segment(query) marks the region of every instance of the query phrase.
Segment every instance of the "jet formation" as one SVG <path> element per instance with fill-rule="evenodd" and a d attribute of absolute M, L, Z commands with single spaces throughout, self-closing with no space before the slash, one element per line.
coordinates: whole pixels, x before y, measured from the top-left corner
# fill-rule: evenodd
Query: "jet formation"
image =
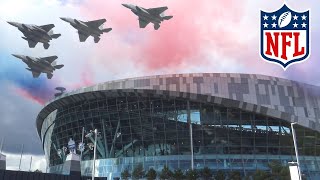
<path fill-rule="evenodd" d="M 59 57 L 55 56 L 43 57 L 37 58 L 28 56 L 12 54 L 15 57 L 21 59 L 24 63 L 28 65 L 28 68 L 25 68 L 30 71 L 31 71 L 34 78 L 38 78 L 42 72 L 47 74 L 47 78 L 50 79 L 53 77 L 53 71 L 57 70 L 55 69 L 60 69 L 65 65 L 56 65 L 56 61 L 55 60 Z"/>
<path fill-rule="evenodd" d="M 79 38 L 80 42 L 85 42 L 86 40 L 89 36 L 93 36 L 94 38 L 94 42 L 97 43 L 98 43 L 100 39 L 100 35 L 104 33 L 107 33 L 113 29 L 111 28 L 103 28 L 103 25 L 106 21 L 106 19 L 101 19 L 90 21 L 85 22 L 80 20 L 70 18 L 60 17 L 62 20 L 67 22 L 76 29 L 78 30 Z"/>
<path fill-rule="evenodd" d="M 31 24 L 26 24 L 14 22 L 10 22 L 10 20 L 8 23 L 13 26 L 17 27 L 24 35 L 22 38 L 28 42 L 30 48 L 34 48 L 37 44 L 38 42 L 43 43 L 43 47 L 46 49 L 48 49 L 50 45 L 49 43 L 51 39 L 56 39 L 62 35 L 60 34 L 54 34 L 52 30 L 55 26 L 54 24 L 50 24 L 39 26 Z"/>
<path fill-rule="evenodd" d="M 154 29 L 157 30 L 160 28 L 160 25 L 162 21 L 171 19 L 174 16 L 166 16 L 165 17 L 164 12 L 169 8 L 165 6 L 164 7 L 150 8 L 148 9 L 134 5 L 128 4 L 121 4 L 125 7 L 129 9 L 136 15 L 139 17 L 139 27 L 141 28 L 145 28 L 149 23 L 153 23 L 154 25 Z"/>
<path fill-rule="evenodd" d="M 62 35 L 60 34 L 54 34 L 52 29 L 56 26 L 53 24 L 49 24 L 38 26 L 39 25 L 21 23 L 8 21 L 9 24 L 18 28 L 22 32 L 24 36 L 22 38 L 27 41 L 30 48 L 34 48 L 38 43 L 43 43 L 44 49 L 48 49 L 50 45 L 49 43 L 52 39 L 56 39 Z M 68 22 L 72 26 L 78 31 L 79 39 L 80 42 L 85 42 L 89 36 L 93 37 L 95 43 L 99 43 L 101 34 L 110 32 L 113 28 L 103 28 L 103 25 L 106 21 L 106 19 L 101 19 L 89 21 L 81 21 L 81 20 L 64 17 L 60 17 L 61 20 Z M 167 6 L 152 8 L 144 8 L 139 6 L 128 4 L 121 4 L 125 7 L 130 9 L 134 14 L 138 16 L 140 28 L 145 28 L 149 23 L 153 23 L 155 30 L 158 30 L 162 21 L 171 19 L 174 16 L 165 16 L 164 13 L 168 8 Z M 53 56 L 38 58 L 27 56 L 12 54 L 15 57 L 20 59 L 29 66 L 28 67 L 27 70 L 31 71 L 34 78 L 38 78 L 41 73 L 46 73 L 49 80 L 53 77 L 53 73 L 56 69 L 60 69 L 65 65 L 56 65 L 57 56 Z M 61 92 L 56 94 L 62 94 L 65 89 L 61 87 L 57 87 Z"/>

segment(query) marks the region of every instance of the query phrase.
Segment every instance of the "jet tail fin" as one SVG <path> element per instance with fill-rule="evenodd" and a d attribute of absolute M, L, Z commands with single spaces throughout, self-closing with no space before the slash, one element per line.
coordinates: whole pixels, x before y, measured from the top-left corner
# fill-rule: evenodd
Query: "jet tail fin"
<path fill-rule="evenodd" d="M 106 28 L 101 30 L 106 33 L 107 33 L 111 31 L 113 29 L 111 28 Z"/>
<path fill-rule="evenodd" d="M 56 39 L 62 35 L 60 34 L 54 34 L 50 35 L 53 39 Z"/>
<path fill-rule="evenodd" d="M 49 73 L 47 73 L 47 78 L 50 79 L 53 77 L 53 74 Z"/>
<path fill-rule="evenodd" d="M 157 30 L 160 28 L 160 24 L 154 24 L 154 29 Z"/>
<path fill-rule="evenodd" d="M 168 20 L 174 17 L 172 16 L 165 16 L 161 18 L 164 18 L 162 19 Z"/>
<path fill-rule="evenodd" d="M 54 68 L 56 69 L 60 69 L 65 66 L 62 64 L 60 65 L 55 65 Z"/>
<path fill-rule="evenodd" d="M 44 43 L 43 46 L 45 49 L 48 49 L 50 45 L 49 43 Z"/>
<path fill-rule="evenodd" d="M 99 37 L 94 37 L 94 42 L 97 43 L 101 40 L 100 39 Z"/>

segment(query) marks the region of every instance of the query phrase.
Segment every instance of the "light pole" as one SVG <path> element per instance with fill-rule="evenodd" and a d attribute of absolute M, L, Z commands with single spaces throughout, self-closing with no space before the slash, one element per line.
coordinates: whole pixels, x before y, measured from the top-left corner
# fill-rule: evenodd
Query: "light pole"
<path fill-rule="evenodd" d="M 92 179 L 93 180 L 94 180 L 95 172 L 95 167 L 96 153 L 97 139 L 97 129 L 94 130 L 95 135 L 94 144 L 94 153 L 93 164 Z"/>
<path fill-rule="evenodd" d="M 193 144 L 193 138 L 192 127 L 191 116 L 190 107 L 190 103 L 191 102 L 187 101 L 187 122 L 189 126 L 190 143 L 191 157 L 191 169 L 194 170 L 194 159 Z"/>
<path fill-rule="evenodd" d="M 89 132 L 86 136 L 87 138 L 93 135 L 94 132 L 95 137 L 94 140 L 94 150 L 93 148 L 94 154 L 93 160 L 92 175 L 92 180 L 94 180 L 95 174 L 95 165 L 96 155 L 97 139 L 97 135 L 98 133 L 96 128 L 94 131 L 91 130 L 90 133 Z"/>
<path fill-rule="evenodd" d="M 83 126 L 82 133 L 82 140 L 79 146 L 79 149 L 81 153 L 80 157 L 80 161 L 82 161 L 82 156 L 84 149 L 84 128 Z"/>
<path fill-rule="evenodd" d="M 301 175 L 300 166 L 298 154 L 298 150 L 296 140 L 296 136 L 295 131 L 293 127 L 293 125 L 298 124 L 295 122 L 293 123 L 291 123 L 291 127 L 293 139 L 294 144 L 295 152 L 297 163 L 298 168 L 299 180 L 301 180 Z"/>

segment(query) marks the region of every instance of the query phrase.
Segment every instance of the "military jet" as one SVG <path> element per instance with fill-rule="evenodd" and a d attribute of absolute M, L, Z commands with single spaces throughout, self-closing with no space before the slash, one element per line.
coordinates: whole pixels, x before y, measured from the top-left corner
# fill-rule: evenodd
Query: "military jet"
<path fill-rule="evenodd" d="M 106 21 L 106 19 L 102 19 L 84 22 L 76 19 L 60 17 L 60 19 L 67 22 L 76 29 L 78 30 L 79 38 L 80 42 L 85 42 L 86 40 L 89 36 L 93 36 L 94 38 L 94 42 L 97 43 L 98 43 L 100 39 L 100 35 L 104 33 L 107 33 L 113 29 L 111 28 L 107 28 L 103 29 L 103 25 Z"/>
<path fill-rule="evenodd" d="M 24 35 L 22 38 L 28 42 L 30 48 L 34 48 L 38 42 L 39 42 L 43 43 L 43 47 L 46 49 L 48 49 L 50 45 L 49 43 L 51 39 L 56 39 L 62 35 L 60 34 L 53 34 L 52 28 L 56 26 L 54 24 L 50 24 L 39 26 L 31 24 L 25 24 L 21 23 L 13 22 L 8 21 L 9 24 L 18 28 Z"/>
<path fill-rule="evenodd" d="M 131 9 L 131 11 L 139 17 L 139 24 L 140 28 L 145 28 L 150 22 L 154 24 L 154 29 L 157 30 L 158 30 L 162 21 L 171 19 L 174 16 L 166 16 L 163 14 L 166 9 L 167 11 L 168 7 L 164 7 L 150 8 L 148 9 L 140 7 L 135 5 L 127 4 L 121 4 L 125 7 Z"/>
<path fill-rule="evenodd" d="M 57 69 L 61 69 L 64 65 L 56 65 L 56 61 L 54 61 L 58 58 L 57 56 L 53 56 L 38 58 L 27 56 L 12 54 L 15 57 L 20 59 L 29 66 L 26 69 L 32 72 L 33 78 L 37 78 L 39 77 L 41 73 L 46 73 L 48 79 L 51 79 L 53 75 L 52 73 Z"/>

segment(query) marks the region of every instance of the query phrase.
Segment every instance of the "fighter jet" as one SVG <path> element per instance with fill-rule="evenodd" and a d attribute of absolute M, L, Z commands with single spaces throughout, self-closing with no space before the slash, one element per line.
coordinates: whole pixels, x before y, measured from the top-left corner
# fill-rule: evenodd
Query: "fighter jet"
<path fill-rule="evenodd" d="M 28 69 L 27 67 L 26 69 L 32 72 L 33 78 L 38 78 L 41 73 L 46 73 L 48 79 L 51 79 L 53 75 L 52 73 L 57 69 L 61 69 L 64 65 L 56 65 L 56 61 L 54 61 L 58 58 L 57 56 L 53 56 L 38 58 L 27 56 L 12 54 L 15 57 L 21 59 L 24 63 L 28 65 Z"/>
<path fill-rule="evenodd" d="M 50 24 L 39 26 L 31 24 L 25 24 L 21 23 L 13 22 L 8 21 L 9 24 L 18 28 L 24 35 L 23 39 L 28 41 L 29 46 L 30 48 L 34 48 L 38 42 L 39 42 L 43 43 L 43 47 L 46 49 L 48 49 L 50 45 L 49 43 L 51 39 L 56 39 L 62 35 L 60 34 L 53 34 L 52 28 L 56 26 L 54 24 Z"/>
<path fill-rule="evenodd" d="M 79 38 L 80 42 L 85 42 L 86 40 L 89 36 L 93 36 L 94 38 L 94 42 L 97 43 L 98 43 L 100 39 L 100 35 L 104 33 L 107 33 L 113 29 L 111 28 L 107 28 L 103 29 L 103 25 L 106 21 L 106 19 L 102 19 L 84 22 L 76 19 L 60 17 L 60 19 L 67 22 L 76 29 L 78 30 Z"/>
<path fill-rule="evenodd" d="M 158 30 L 162 21 L 171 19 L 174 16 L 166 16 L 163 14 L 166 9 L 167 11 L 168 7 L 164 7 L 150 8 L 148 9 L 140 7 L 135 5 L 127 4 L 121 4 L 125 7 L 131 9 L 131 11 L 139 17 L 139 24 L 140 28 L 145 28 L 150 22 L 154 24 L 154 29 L 157 30 Z"/>

